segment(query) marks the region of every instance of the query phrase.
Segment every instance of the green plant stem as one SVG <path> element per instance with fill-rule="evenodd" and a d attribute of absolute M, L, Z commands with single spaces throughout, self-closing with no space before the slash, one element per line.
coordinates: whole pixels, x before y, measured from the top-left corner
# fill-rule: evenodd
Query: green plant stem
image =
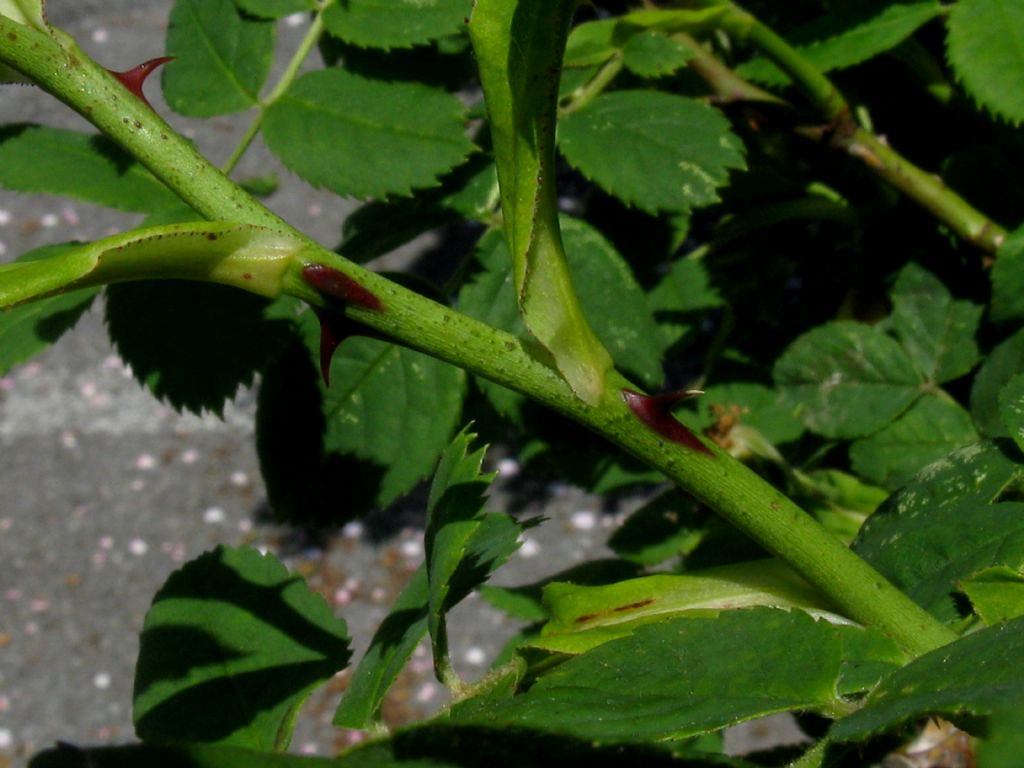
<path fill-rule="evenodd" d="M 317 10 L 309 29 L 287 65 L 282 75 L 270 93 L 260 101 L 258 113 L 248 127 L 231 155 L 222 168 L 223 173 L 230 174 L 249 147 L 261 128 L 267 108 L 274 104 L 294 81 L 302 65 L 322 35 L 323 29 L 322 15 L 328 6 L 333 4 L 333 0 L 327 0 Z"/>
<path fill-rule="evenodd" d="M 204 217 L 262 225 L 297 237 L 303 244 L 282 279 L 282 290 L 318 306 L 326 305 L 325 298 L 301 278 L 304 265 L 321 262 L 340 271 L 377 296 L 381 310 L 346 306 L 347 315 L 410 346 L 516 390 L 576 420 L 656 468 L 797 570 L 853 619 L 884 631 L 915 657 L 955 639 L 956 635 L 908 598 L 781 493 L 742 464 L 712 445 L 710 457 L 669 441 L 641 423 L 623 401 L 620 390 L 634 385 L 613 371 L 601 400 L 593 406 L 580 400 L 555 370 L 532 356 L 523 341 L 424 298 L 317 245 L 244 193 L 198 154 L 191 145 L 68 40 L 56 40 L 0 16 L 0 60 L 35 80 L 122 145 Z"/>
<path fill-rule="evenodd" d="M 762 53 L 786 73 L 827 123 L 825 128 L 801 132 L 811 138 L 822 140 L 860 160 L 879 177 L 927 210 L 960 237 L 986 252 L 995 254 L 1008 235 L 1007 231 L 946 186 L 940 177 L 920 169 L 872 133 L 857 124 L 846 100 L 832 82 L 799 52 L 773 31 L 749 13 L 734 5 L 729 12 L 720 17 L 721 28 L 737 37 L 748 41 L 760 49 Z M 705 79 L 714 88 L 725 87 L 720 76 Z M 723 94 L 727 96 L 735 91 L 735 84 L 730 82 Z"/>
<path fill-rule="evenodd" d="M 572 93 L 564 105 L 559 108 L 558 115 L 560 119 L 584 107 L 608 87 L 624 67 L 621 54 L 616 54 L 604 63 L 595 75 L 585 84 Z"/>
<path fill-rule="evenodd" d="M 680 32 L 672 36 L 685 45 L 694 55 L 687 62 L 687 66 L 696 73 L 712 87 L 715 101 L 720 103 L 745 102 L 761 102 L 783 106 L 788 106 L 787 102 L 766 90 L 752 84 L 735 73 L 716 58 L 697 40 L 688 34 Z"/>

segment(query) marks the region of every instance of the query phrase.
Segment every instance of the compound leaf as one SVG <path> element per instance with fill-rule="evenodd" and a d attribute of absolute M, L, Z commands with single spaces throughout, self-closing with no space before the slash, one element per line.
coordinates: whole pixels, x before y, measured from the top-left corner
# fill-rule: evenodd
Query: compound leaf
<path fill-rule="evenodd" d="M 360 198 L 410 194 L 413 189 L 434 186 L 439 176 L 464 160 L 474 148 L 464 131 L 465 110 L 455 97 L 440 90 L 419 84 L 370 80 L 336 68 L 303 74 L 266 112 L 263 132 L 269 148 L 292 170 L 313 185 Z"/>
<path fill-rule="evenodd" d="M 297 710 L 311 691 L 347 665 L 350 655 L 346 624 L 333 616 L 326 602 L 272 556 L 247 548 L 221 547 L 196 559 L 171 575 L 156 596 L 143 624 L 134 690 L 134 720 L 138 736 L 150 742 L 197 742 L 248 747 L 279 752 L 288 746 Z"/>
<path fill-rule="evenodd" d="M 180 114 L 192 117 L 208 117 L 241 111 L 257 105 L 261 88 L 269 72 L 273 52 L 274 34 L 273 22 L 244 15 L 231 0 L 175 0 L 169 19 L 166 47 L 168 55 L 176 58 L 163 69 L 163 92 L 168 105 Z"/>
<path fill-rule="evenodd" d="M 559 148 L 571 164 L 603 188 L 626 203 L 651 213 L 662 211 L 683 212 L 718 201 L 717 189 L 727 181 L 729 170 L 746 167 L 740 142 L 731 131 L 727 119 L 711 107 L 682 96 L 652 91 L 617 91 L 603 94 L 563 120 L 559 130 Z M 617 148 L 615 152 L 606 151 L 611 144 Z"/>

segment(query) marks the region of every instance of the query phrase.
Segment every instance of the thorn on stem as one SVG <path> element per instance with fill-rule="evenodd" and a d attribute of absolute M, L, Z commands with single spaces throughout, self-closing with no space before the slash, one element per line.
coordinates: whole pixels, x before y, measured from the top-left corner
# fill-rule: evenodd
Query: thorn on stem
<path fill-rule="evenodd" d="M 678 402 L 703 393 L 697 390 L 689 390 L 666 393 L 652 396 L 643 394 L 623 388 L 622 395 L 627 405 L 640 420 L 654 432 L 671 441 L 710 456 L 714 455 L 708 447 L 692 432 L 677 420 L 672 413 L 672 409 Z"/>
<path fill-rule="evenodd" d="M 119 72 L 108 70 L 122 85 L 145 104 L 152 109 L 143 92 L 143 84 L 150 74 L 162 65 L 174 60 L 175 57 L 164 56 L 151 59 L 127 71 Z"/>

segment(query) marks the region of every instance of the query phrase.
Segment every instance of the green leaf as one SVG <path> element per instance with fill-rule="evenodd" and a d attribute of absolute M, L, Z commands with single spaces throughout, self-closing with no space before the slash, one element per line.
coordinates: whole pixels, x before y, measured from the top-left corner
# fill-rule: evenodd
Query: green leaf
<path fill-rule="evenodd" d="M 267 321 L 263 315 L 265 300 L 230 287 L 199 282 L 149 281 L 108 287 L 105 319 L 112 340 L 122 358 L 130 365 L 133 375 L 157 397 L 179 410 L 187 410 L 200 415 L 206 410 L 221 416 L 225 402 L 233 400 L 239 388 L 251 385 L 255 375 L 267 366 L 285 343 L 287 327 L 284 323 Z"/>
<path fill-rule="evenodd" d="M 669 75 L 686 65 L 687 61 L 693 57 L 693 53 L 685 44 L 648 29 L 631 37 L 622 48 L 624 66 L 628 69 L 643 78 L 655 78 Z"/>
<path fill-rule="evenodd" d="M 913 480 L 895 493 L 866 521 L 852 548 L 918 603 L 945 622 L 961 617 L 954 598 L 958 582 L 990 566 L 1008 565 L 1015 568 L 1024 563 L 1024 503 L 1002 499 L 1013 498 L 1024 480 L 1021 458 L 1012 443 L 1005 441 L 969 445 L 926 467 Z"/>
<path fill-rule="evenodd" d="M 414 574 L 375 633 L 368 649 L 355 671 L 334 718 L 334 725 L 361 729 L 369 727 L 377 716 L 384 697 L 422 638 L 427 634 L 430 611 L 431 590 L 425 562 Z M 517 547 L 523 526 L 507 515 L 489 514 L 483 516 L 465 548 L 464 557 L 450 580 L 446 603 L 449 608 L 459 602 L 478 584 L 507 560 Z"/>
<path fill-rule="evenodd" d="M 787 37 L 801 55 L 816 68 L 823 72 L 851 67 L 868 60 L 897 46 L 922 26 L 943 13 L 941 5 L 933 0 L 923 2 L 877 2 L 849 3 L 842 5 L 835 11 L 790 33 Z M 757 58 L 738 67 L 736 72 L 743 77 L 771 85 L 782 85 L 789 82 L 789 78 L 773 64 L 762 58 Z"/>
<path fill-rule="evenodd" d="M 100 205 L 131 211 L 153 211 L 173 205 L 177 199 L 166 187 L 110 140 L 101 136 L 41 126 L 20 124 L 4 126 L 0 131 L 0 187 L 19 192 L 41 192 L 71 197 Z"/>
<path fill-rule="evenodd" d="M 958 378 L 969 372 L 980 359 L 975 337 L 983 308 L 967 301 L 953 300 L 948 290 L 936 277 L 916 264 L 910 263 L 901 271 L 891 294 L 893 309 L 891 321 L 893 331 L 927 381 L 941 383 Z"/>
<path fill-rule="evenodd" d="M 287 748 L 298 709 L 310 692 L 346 666 L 351 655 L 345 622 L 333 616 L 325 601 L 274 558 L 251 549 L 219 547 L 173 573 L 155 597 L 142 629 L 133 700 L 133 714 L 137 735 L 150 742 L 201 742 L 279 751 Z"/>
<path fill-rule="evenodd" d="M 876 327 L 846 321 L 830 323 L 813 329 L 793 342 L 775 364 L 774 375 L 784 402 L 794 408 L 796 414 L 810 430 L 829 438 L 854 438 L 870 434 L 892 422 L 919 397 L 923 378 L 901 346 Z"/>
<path fill-rule="evenodd" d="M 1013 377 L 1005 387 L 999 392 L 999 404 L 1001 416 L 1006 430 L 1022 450 L 1024 450 L 1024 374 L 1018 374 Z"/>
<path fill-rule="evenodd" d="M 988 625 L 993 625 L 1024 615 L 1024 576 L 1019 569 L 1001 566 L 983 569 L 960 583 L 960 588 L 969 599 L 975 613 Z"/>
<path fill-rule="evenodd" d="M 647 768 L 753 768 L 754 764 L 722 755 L 688 751 L 674 744 L 672 749 L 650 744 L 599 746 L 585 740 L 517 728 L 488 729 L 482 727 L 432 723 L 419 727 L 403 729 L 386 739 L 374 739 L 347 749 L 341 757 L 327 758 L 269 753 L 239 748 L 196 745 L 167 746 L 141 745 L 81 749 L 65 744 L 36 755 L 30 768 L 234 768 L 398 768 L 467 768 L 480 765 L 483 758 L 489 768 L 562 768 L 580 761 L 595 768 L 612 768 L 624 765 L 641 765 Z"/>
<path fill-rule="evenodd" d="M 469 447 L 476 436 L 463 429 L 442 455 L 432 483 L 428 502 L 424 536 L 425 560 L 429 590 L 429 607 L 428 624 L 432 642 L 435 667 L 443 679 L 451 670 L 448 655 L 447 627 L 444 615 L 450 607 L 448 600 L 453 590 L 453 580 L 464 563 L 468 547 L 482 524 L 486 490 L 497 474 L 483 474 L 480 468 L 487 448 L 481 448 L 471 453 Z M 468 594 L 476 583 L 457 590 Z"/>
<path fill-rule="evenodd" d="M 948 58 L 964 88 L 981 105 L 994 114 L 1016 125 L 1024 120 L 1024 98 L 1018 86 L 1024 76 L 1024 7 L 1016 0 L 961 0 L 952 8 L 947 21 L 948 30 L 947 45 Z"/>
<path fill-rule="evenodd" d="M 527 329 L 551 355 L 556 368 L 579 398 L 593 406 L 605 395 L 605 376 L 612 367 L 611 357 L 595 336 L 580 305 L 570 277 L 559 228 L 556 181 L 555 138 L 559 75 L 569 29 L 576 4 L 573 0 L 524 0 L 515 4 L 502 0 L 476 0 L 470 25 L 470 34 L 480 71 L 498 173 L 505 231 L 512 259 L 517 301 Z"/>
<path fill-rule="evenodd" d="M 163 92 L 168 105 L 180 114 L 192 117 L 208 117 L 241 111 L 258 105 L 260 90 L 269 72 L 273 53 L 274 31 L 273 21 L 257 19 L 244 15 L 231 0 L 175 0 L 169 19 L 166 47 L 168 55 L 176 58 L 163 69 Z"/>
<path fill-rule="evenodd" d="M 686 97 L 654 91 L 618 91 L 603 94 L 563 120 L 559 129 L 559 148 L 569 162 L 591 180 L 627 204 L 651 213 L 659 211 L 684 212 L 719 201 L 717 189 L 727 181 L 729 169 L 743 169 L 745 165 L 740 142 L 730 130 L 728 120 L 715 109 Z M 608 146 L 615 146 L 616 152 L 608 152 Z"/>
<path fill-rule="evenodd" d="M 909 721 L 929 716 L 953 717 L 970 715 L 981 717 L 1003 710 L 1024 707 L 1024 684 L 1019 673 L 1024 660 L 1024 619 L 1017 619 L 994 627 L 985 628 L 920 657 L 887 677 L 871 692 L 860 710 L 834 724 L 829 733 L 830 738 L 839 741 L 858 740 L 893 728 Z"/>
<path fill-rule="evenodd" d="M 706 266 L 701 260 L 684 258 L 675 262 L 667 274 L 648 294 L 648 303 L 670 347 L 678 343 L 689 343 L 709 311 L 726 304 L 719 291 L 712 283 Z"/>
<path fill-rule="evenodd" d="M 642 741 L 693 736 L 770 713 L 832 705 L 841 662 L 841 646 L 838 636 L 826 622 L 816 622 L 803 612 L 766 609 L 728 611 L 715 618 L 680 619 L 643 625 L 628 637 L 618 638 L 569 660 L 538 680 L 524 695 L 478 706 L 471 700 L 454 706 L 451 720 L 499 727 L 513 725 L 576 736 L 598 742 Z"/>
<path fill-rule="evenodd" d="M 27 360 L 53 343 L 65 332 L 74 326 L 83 313 L 88 309 L 99 289 L 86 288 L 0 311 L 0 375 L 5 374 L 14 366 Z M 18 258 L 19 262 L 44 259 L 69 249 L 73 246 L 48 246 L 31 251 Z"/>
<path fill-rule="evenodd" d="M 375 0 L 348 0 L 328 6 L 324 14 L 325 30 L 352 45 L 387 49 L 412 47 L 457 32 L 463 27 L 472 7 L 472 0 Z"/>
<path fill-rule="evenodd" d="M 740 425 L 753 428 L 775 446 L 797 440 L 804 432 L 804 426 L 781 401 L 778 392 L 764 385 L 754 382 L 735 381 L 721 385 L 708 387 L 702 396 L 695 401 L 698 407 L 706 417 L 696 422 L 698 430 L 710 426 L 721 418 L 730 419 L 734 417 Z"/>
<path fill-rule="evenodd" d="M 1024 226 L 1014 231 L 1000 247 L 990 274 L 992 286 L 992 296 L 989 313 L 989 319 L 998 324 L 1024 324 Z"/>
<path fill-rule="evenodd" d="M 614 40 L 618 18 L 609 18 L 590 21 L 579 24 L 572 28 L 568 37 L 563 61 L 566 68 L 584 68 L 603 63 L 618 53 L 619 47 Z"/>
<path fill-rule="evenodd" d="M 979 437 L 969 413 L 956 403 L 934 396 L 926 396 L 918 400 L 896 420 L 881 430 L 854 443 L 850 448 L 850 456 L 854 470 L 865 478 L 890 489 L 897 488 L 909 480 L 923 467 L 959 448 L 978 441 Z"/>
<path fill-rule="evenodd" d="M 324 187 L 338 194 L 363 198 L 395 194 L 409 195 L 413 189 L 433 186 L 439 176 L 464 160 L 474 148 L 464 132 L 465 110 L 453 95 L 419 84 L 370 80 L 339 69 L 328 69 L 302 75 L 266 112 L 263 131 L 268 146 L 289 168 L 315 186 Z"/>
<path fill-rule="evenodd" d="M 1024 329 L 994 347 L 975 377 L 970 396 L 971 413 L 981 432 L 988 437 L 1002 437 L 1010 434 L 1004 421 L 999 402 L 999 394 L 1008 383 L 1024 369 Z"/>
<path fill-rule="evenodd" d="M 659 495 L 631 514 L 608 540 L 608 546 L 623 559 L 648 566 L 656 565 L 676 557 L 686 555 L 697 546 L 706 534 L 706 520 L 699 513 L 700 507 L 693 501 L 684 498 L 675 490 Z"/>
<path fill-rule="evenodd" d="M 761 560 L 720 566 L 679 574 L 658 574 L 625 580 L 602 586 L 585 586 L 557 582 L 547 585 L 543 590 L 544 603 L 551 617 L 540 636 L 528 642 L 532 646 L 562 653 L 579 654 L 610 640 L 631 634 L 640 626 L 681 616 L 704 617 L 714 613 L 755 606 L 804 609 L 813 614 L 833 616 L 832 608 L 816 589 L 807 584 L 786 565 L 776 560 Z"/>
<path fill-rule="evenodd" d="M 275 19 L 296 13 L 315 10 L 316 6 L 315 0 L 234 0 L 235 4 L 246 13 L 260 18 Z"/>

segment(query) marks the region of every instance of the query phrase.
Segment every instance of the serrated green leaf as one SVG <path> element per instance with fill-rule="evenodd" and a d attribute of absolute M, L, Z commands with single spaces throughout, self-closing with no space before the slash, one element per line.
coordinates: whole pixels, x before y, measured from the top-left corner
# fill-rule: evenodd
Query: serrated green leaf
<path fill-rule="evenodd" d="M 287 326 L 282 323 L 268 322 L 263 315 L 265 300 L 230 287 L 196 282 L 160 281 L 110 286 L 107 290 L 105 316 L 108 331 L 120 355 L 130 366 L 134 376 L 156 396 L 179 410 L 187 410 L 200 415 L 205 411 L 221 415 L 225 403 L 233 399 L 240 388 L 251 384 L 255 375 L 268 365 L 285 343 Z"/>
<path fill-rule="evenodd" d="M 1020 566 L 1024 561 L 1024 503 L 1000 500 L 1024 481 L 1024 467 L 1013 443 L 1005 441 L 969 445 L 926 467 L 913 480 L 891 496 L 863 526 L 852 548 L 917 602 L 943 621 L 952 621 L 960 617 L 953 595 L 959 581 L 985 568 L 1001 565 Z"/>
<path fill-rule="evenodd" d="M 383 699 L 420 641 L 428 632 L 431 593 L 425 562 L 415 573 L 376 632 L 365 655 L 358 665 L 334 718 L 334 725 L 352 728 L 368 728 L 377 716 Z M 450 581 L 450 589 L 446 598 L 449 608 L 459 602 L 484 578 L 500 566 L 517 547 L 523 526 L 507 515 L 485 514 L 466 546 L 464 558 Z"/>
<path fill-rule="evenodd" d="M 250 15 L 262 18 L 275 19 L 296 13 L 315 10 L 316 6 L 315 0 L 234 0 L 235 4 L 242 10 Z"/>
<path fill-rule="evenodd" d="M 941 383 L 955 379 L 969 372 L 981 358 L 975 338 L 983 308 L 966 301 L 954 300 L 940 280 L 916 264 L 910 263 L 900 273 L 891 294 L 893 309 L 891 319 L 892 329 L 926 380 Z"/>
<path fill-rule="evenodd" d="M 444 682 L 450 668 L 445 614 L 450 607 L 448 597 L 454 592 L 466 594 L 478 585 L 473 583 L 466 588 L 452 583 L 466 556 L 468 547 L 482 523 L 486 491 L 496 474 L 482 474 L 481 466 L 487 448 L 470 452 L 470 444 L 476 437 L 464 429 L 443 453 L 433 479 L 428 501 L 424 536 L 425 560 L 429 590 L 428 626 L 432 642 L 435 668 Z"/>
<path fill-rule="evenodd" d="M 1008 433 L 1022 450 L 1024 450 L 1024 374 L 1017 374 L 999 391 L 999 408 L 1004 427 Z"/>
<path fill-rule="evenodd" d="M 949 60 L 963 86 L 978 103 L 994 114 L 1016 124 L 1024 121 L 1024 96 L 1018 86 L 1024 77 L 1024 7 L 1016 0 L 961 0 L 952 7 L 947 22 L 947 51 Z"/>
<path fill-rule="evenodd" d="M 245 16 L 231 0 L 175 0 L 169 19 L 166 45 L 167 55 L 176 58 L 164 68 L 162 78 L 163 93 L 168 105 L 180 114 L 192 117 L 208 117 L 241 111 L 258 105 L 260 91 L 270 70 L 274 39 L 274 22 Z"/>
<path fill-rule="evenodd" d="M 840 639 L 826 622 L 816 622 L 804 613 L 767 609 L 728 611 L 715 618 L 678 619 L 640 626 L 632 635 L 609 642 L 567 661 L 539 679 L 524 695 L 480 706 L 469 700 L 452 708 L 451 720 L 492 726 L 517 725 L 605 742 L 677 738 L 702 733 L 770 713 L 831 705 L 841 662 Z"/>
<path fill-rule="evenodd" d="M 685 66 L 687 61 L 693 57 L 693 53 L 685 44 L 648 29 L 630 37 L 622 49 L 623 61 L 626 68 L 641 77 L 648 78 L 664 77 Z"/>
<path fill-rule="evenodd" d="M 300 77 L 266 112 L 263 131 L 268 146 L 289 168 L 315 186 L 325 187 L 339 194 L 366 197 L 410 194 L 413 189 L 435 185 L 438 177 L 465 159 L 474 148 L 464 132 L 464 109 L 454 96 L 424 85 L 370 80 L 339 69 L 314 71 Z"/>
<path fill-rule="evenodd" d="M 5 374 L 14 366 L 27 360 L 49 346 L 74 325 L 91 304 L 99 288 L 86 288 L 0 311 L 0 375 Z M 23 254 L 17 261 L 26 261 L 44 259 L 68 250 L 74 246 L 48 246 Z"/>
<path fill-rule="evenodd" d="M 684 212 L 718 201 L 717 189 L 727 181 L 729 170 L 745 168 L 740 140 L 731 132 L 727 119 L 711 107 L 681 96 L 653 91 L 617 91 L 603 94 L 562 121 L 559 130 L 559 148 L 571 164 L 603 188 L 626 203 L 651 213 L 662 211 Z M 613 144 L 615 152 L 606 151 Z"/>
<path fill-rule="evenodd" d="M 1007 324 L 1013 323 L 1024 324 L 1024 226 L 1013 232 L 999 248 L 996 261 L 991 270 L 992 297 L 988 316 L 994 323 Z"/>
<path fill-rule="evenodd" d="M 919 28 L 943 12 L 941 5 L 933 0 L 923 2 L 880 2 L 848 3 L 820 19 L 790 33 L 787 37 L 800 54 L 819 70 L 825 72 L 854 66 L 889 50 L 901 43 Z M 743 77 L 771 85 L 782 85 L 789 82 L 789 78 L 773 64 L 765 59 L 758 58 L 739 66 L 736 72 Z"/>
<path fill-rule="evenodd" d="M 80 199 L 88 202 L 129 211 L 153 211 L 173 205 L 178 198 L 113 142 L 101 136 L 41 126 L 21 124 L 4 126 L 0 131 L 0 187 L 19 192 L 42 192 Z"/>
<path fill-rule="evenodd" d="M 409 490 L 429 473 L 456 426 L 465 393 L 465 375 L 462 370 L 413 350 L 376 340 L 358 337 L 346 341 L 336 351 L 331 367 L 331 385 L 324 394 L 324 411 L 327 427 L 324 437 L 325 451 L 351 455 L 382 470 L 376 503 L 383 506 Z"/>
<path fill-rule="evenodd" d="M 877 432 L 852 444 L 850 448 L 850 456 L 854 470 L 865 478 L 890 489 L 895 489 L 907 482 L 923 467 L 961 447 L 976 442 L 979 438 L 969 413 L 956 403 L 933 396 L 927 396 L 919 399 L 893 422 Z"/>
<path fill-rule="evenodd" d="M 270 555 L 262 555 L 253 549 L 221 547 L 192 561 L 171 575 L 155 597 L 142 629 L 133 700 L 133 714 L 137 735 L 150 742 L 197 742 L 250 747 L 267 751 L 279 751 L 287 748 L 298 709 L 310 692 L 346 666 L 351 655 L 345 622 L 333 616 L 326 602 Z"/>
<path fill-rule="evenodd" d="M 775 363 L 774 376 L 784 402 L 794 408 L 797 415 L 810 430 L 830 438 L 853 438 L 870 434 L 887 425 L 909 407 L 920 396 L 923 379 L 902 347 L 876 327 L 850 322 L 833 322 L 813 329 L 793 342 Z"/>
<path fill-rule="evenodd" d="M 505 233 L 511 253 L 518 305 L 526 327 L 550 355 L 555 367 L 579 399 L 595 406 L 605 394 L 605 378 L 613 362 L 594 334 L 582 309 L 569 274 L 558 219 L 555 149 L 556 114 L 561 66 L 571 20 L 577 4 L 572 0 L 523 0 L 514 4 L 505 0 L 476 0 L 470 25 L 470 34 L 484 92 L 499 181 Z"/>
<path fill-rule="evenodd" d="M 1024 370 L 1024 330 L 1021 330 L 995 347 L 989 354 L 975 377 L 970 396 L 971 413 L 981 432 L 987 437 L 1000 437 L 1009 436 L 999 405 L 999 394 L 1012 378 Z"/>
<path fill-rule="evenodd" d="M 387 49 L 413 47 L 456 32 L 463 28 L 472 8 L 472 0 L 348 0 L 328 6 L 323 15 L 325 30 L 352 45 Z"/>
<path fill-rule="evenodd" d="M 960 582 L 959 587 L 971 602 L 974 612 L 989 626 L 1024 615 L 1024 576 L 1019 569 L 1001 566 L 983 569 L 969 578 Z"/>
<path fill-rule="evenodd" d="M 709 310 L 722 306 L 725 302 L 717 288 L 712 285 L 707 268 L 701 260 L 684 258 L 675 262 L 665 276 L 648 294 L 648 303 L 669 346 L 688 340 Z"/>
<path fill-rule="evenodd" d="M 931 715 L 950 717 L 971 715 L 983 717 L 997 711 L 1024 706 L 1024 684 L 1018 671 L 1024 663 L 1024 618 L 980 630 L 919 658 L 888 676 L 869 694 L 863 707 L 853 714 L 836 722 L 828 733 L 830 738 L 839 741 L 861 739 L 896 727 L 911 720 Z"/>
<path fill-rule="evenodd" d="M 841 639 L 843 645 L 841 670 L 837 686 L 837 695 L 849 696 L 871 690 L 884 677 L 905 664 L 908 660 L 906 656 L 891 639 L 875 629 L 849 625 L 836 625 L 835 630 Z"/>

